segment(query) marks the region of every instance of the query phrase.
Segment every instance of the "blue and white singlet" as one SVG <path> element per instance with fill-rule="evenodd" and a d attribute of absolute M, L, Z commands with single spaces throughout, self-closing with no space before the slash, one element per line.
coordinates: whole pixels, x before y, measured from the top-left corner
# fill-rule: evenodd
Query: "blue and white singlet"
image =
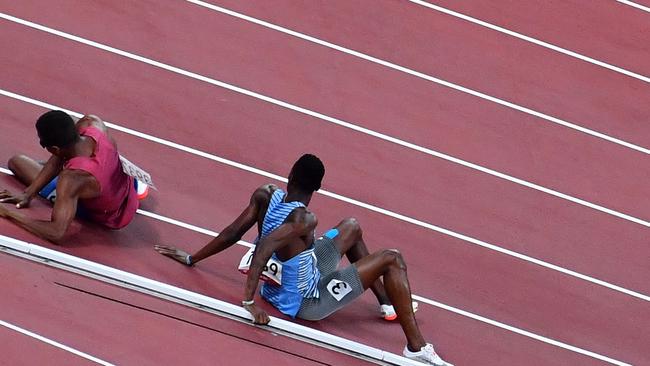
<path fill-rule="evenodd" d="M 317 268 L 313 245 L 312 247 L 300 253 L 287 261 L 280 261 L 274 252 L 272 258 L 282 264 L 282 286 L 264 283 L 261 290 L 262 296 L 284 314 L 295 317 L 299 310 L 303 298 L 319 298 L 319 292 L 317 286 L 320 279 L 320 273 Z M 281 189 L 277 189 L 273 194 L 263 221 L 261 236 L 256 243 L 282 225 L 294 209 L 301 207 L 305 207 L 303 203 L 297 201 L 286 203 L 282 201 L 286 195 Z"/>

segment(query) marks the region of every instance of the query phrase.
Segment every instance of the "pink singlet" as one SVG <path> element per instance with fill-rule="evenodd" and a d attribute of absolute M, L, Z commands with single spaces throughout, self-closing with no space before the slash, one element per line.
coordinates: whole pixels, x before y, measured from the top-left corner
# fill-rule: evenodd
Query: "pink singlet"
<path fill-rule="evenodd" d="M 93 175 L 99 184 L 100 192 L 98 197 L 90 199 L 80 199 L 79 203 L 83 206 L 84 213 L 91 220 L 112 229 L 118 229 L 124 227 L 132 220 L 139 205 L 133 177 L 129 176 L 123 172 L 116 147 L 106 134 L 94 126 L 90 126 L 79 129 L 80 135 L 92 138 L 96 143 L 94 154 L 90 157 L 76 157 L 69 160 L 65 163 L 64 168 L 82 170 Z"/>

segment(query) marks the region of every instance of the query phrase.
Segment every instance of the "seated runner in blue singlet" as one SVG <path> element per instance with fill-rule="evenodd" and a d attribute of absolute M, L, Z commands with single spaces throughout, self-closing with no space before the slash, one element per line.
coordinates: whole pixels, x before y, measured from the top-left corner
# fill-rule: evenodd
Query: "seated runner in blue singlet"
<path fill-rule="evenodd" d="M 407 339 L 407 345 L 403 352 L 406 357 L 430 364 L 450 366 L 435 353 L 433 346 L 422 337 L 412 311 L 407 311 L 411 297 L 405 262 L 399 251 L 386 249 L 370 254 L 362 238 L 360 228 L 355 219 L 346 219 L 317 239 L 313 238 L 318 221 L 315 215 L 306 208 L 315 192 L 320 189 L 325 170 L 319 158 L 311 154 L 304 154 L 294 164 L 289 174 L 286 193 L 273 185 L 264 185 L 254 191 L 247 207 L 223 232 L 193 255 L 175 247 L 157 246 L 156 251 L 186 265 L 192 265 L 237 243 L 243 234 L 257 223 L 259 234 L 255 247 L 248 251 L 240 261 L 238 270 L 248 274 L 242 306 L 249 312 L 255 324 L 268 324 L 271 320 L 268 314 L 255 303 L 255 291 L 261 278 L 264 282 L 261 289 L 261 296 L 286 315 L 312 321 L 324 318 L 352 302 L 364 292 L 364 282 L 373 290 L 382 308 L 391 306 L 394 302 L 400 310 L 400 324 Z M 343 254 L 353 263 L 342 268 L 338 268 Z M 382 279 L 395 290 L 388 294 L 385 290 Z M 359 267 L 365 280 L 362 284 Z M 284 261 L 279 260 L 279 256 L 288 259 Z M 358 261 L 364 261 L 357 267 Z"/>
<path fill-rule="evenodd" d="M 317 285 L 320 278 L 320 274 L 316 266 L 316 258 L 312 247 L 286 261 L 280 261 L 274 252 L 272 258 L 282 264 L 282 286 L 266 283 L 261 286 L 261 296 L 283 313 L 290 316 L 295 317 L 299 310 L 303 298 L 311 298 L 319 296 Z M 300 202 L 282 202 L 287 193 L 278 188 L 273 194 L 263 221 L 261 236 L 257 239 L 256 243 L 282 225 L 294 209 L 305 206 Z"/>
<path fill-rule="evenodd" d="M 274 252 L 271 258 L 282 264 L 282 285 L 278 286 L 272 283 L 263 283 L 261 291 L 261 296 L 283 313 L 292 317 L 297 317 L 308 320 L 320 320 L 343 307 L 361 295 L 364 290 L 356 267 L 351 265 L 341 270 L 336 270 L 342 257 L 333 241 L 339 233 L 337 229 L 331 229 L 321 237 L 315 240 L 312 246 L 294 257 L 286 261 L 280 261 Z M 283 202 L 286 193 L 278 188 L 273 194 L 263 222 L 262 232 L 256 243 L 282 225 L 293 210 L 299 207 L 306 207 L 300 202 Z"/>

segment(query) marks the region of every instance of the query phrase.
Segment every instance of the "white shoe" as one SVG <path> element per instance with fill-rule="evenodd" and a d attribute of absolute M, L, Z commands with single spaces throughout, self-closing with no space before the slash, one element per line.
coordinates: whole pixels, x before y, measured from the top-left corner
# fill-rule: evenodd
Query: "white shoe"
<path fill-rule="evenodd" d="M 137 187 L 136 191 L 138 200 L 144 200 L 148 195 L 150 190 L 148 185 L 140 181 L 137 181 Z"/>
<path fill-rule="evenodd" d="M 403 354 L 406 358 L 415 360 L 429 365 L 444 366 L 453 366 L 453 365 L 441 359 L 436 353 L 431 343 L 428 343 L 417 352 L 413 352 L 409 350 L 407 345 L 404 349 Z"/>
<path fill-rule="evenodd" d="M 397 319 L 397 315 L 393 305 L 380 305 L 380 313 L 384 320 L 391 321 Z M 413 312 L 417 312 L 418 308 L 418 302 L 412 300 L 412 304 Z"/>

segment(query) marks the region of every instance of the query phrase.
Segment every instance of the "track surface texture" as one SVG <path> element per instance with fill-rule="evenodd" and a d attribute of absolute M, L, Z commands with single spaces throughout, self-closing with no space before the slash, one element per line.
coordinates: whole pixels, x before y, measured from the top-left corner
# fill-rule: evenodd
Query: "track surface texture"
<path fill-rule="evenodd" d="M 171 146 L 112 128 L 121 153 L 151 173 L 159 189 L 140 205 L 142 210 L 218 232 L 240 213 L 255 187 L 270 182 L 281 186 L 294 160 L 306 151 L 317 154 L 325 164 L 324 194 L 316 194 L 310 207 L 319 217 L 318 235 L 348 216 L 359 220 L 370 249 L 398 248 L 406 259 L 413 293 L 423 298 L 416 318 L 423 332 L 444 358 L 457 365 L 551 365 L 650 364 L 650 309 L 649 186 L 650 110 L 650 83 L 409 1 L 180 1 L 0 1 L 0 13 L 16 18 L 0 19 L 0 60 L 0 168 L 12 154 L 23 153 L 44 159 L 32 124 L 46 109 L 39 101 L 80 113 L 93 113 L 111 123 L 182 145 Z M 114 364 L 215 364 L 217 359 L 232 364 L 249 364 L 263 358 L 270 364 L 357 365 L 364 361 L 260 329 L 0 253 L 0 280 L 3 290 L 0 318 Z M 519 1 L 458 2 L 440 0 L 433 4 L 645 76 L 650 75 L 650 13 L 613 1 Z M 244 279 L 235 269 L 246 248 L 238 245 L 189 269 L 155 253 L 153 245 L 163 243 L 196 251 L 211 237 L 140 214 L 126 229 L 108 232 L 87 223 L 74 221 L 71 240 L 62 247 L 47 243 L 1 220 L 0 233 L 233 303 L 240 303 Z M 374 296 L 366 294 L 349 307 L 320 322 L 298 323 L 400 355 L 405 342 L 398 324 L 380 321 Z M 37 364 L 49 359 L 59 365 L 92 362 L 0 326 L 0 337 L 15 349 L 30 349 L 29 354 L 8 353 L 9 364 Z M 395 68 L 287 33 L 287 29 L 399 66 Z M 432 304 L 444 304 L 541 337 L 534 338 Z M 633 145 L 638 149 L 554 122 L 554 118 Z M 0 188 L 23 189 L 11 176 L 0 173 Z M 29 214 L 46 218 L 50 207 L 37 200 Z M 491 97 L 485 98 L 444 84 L 449 83 Z M 230 15 L 212 4 L 255 19 Z M 287 319 L 266 303 L 269 314 Z M 39 30 L 28 21 L 48 28 Z"/>

